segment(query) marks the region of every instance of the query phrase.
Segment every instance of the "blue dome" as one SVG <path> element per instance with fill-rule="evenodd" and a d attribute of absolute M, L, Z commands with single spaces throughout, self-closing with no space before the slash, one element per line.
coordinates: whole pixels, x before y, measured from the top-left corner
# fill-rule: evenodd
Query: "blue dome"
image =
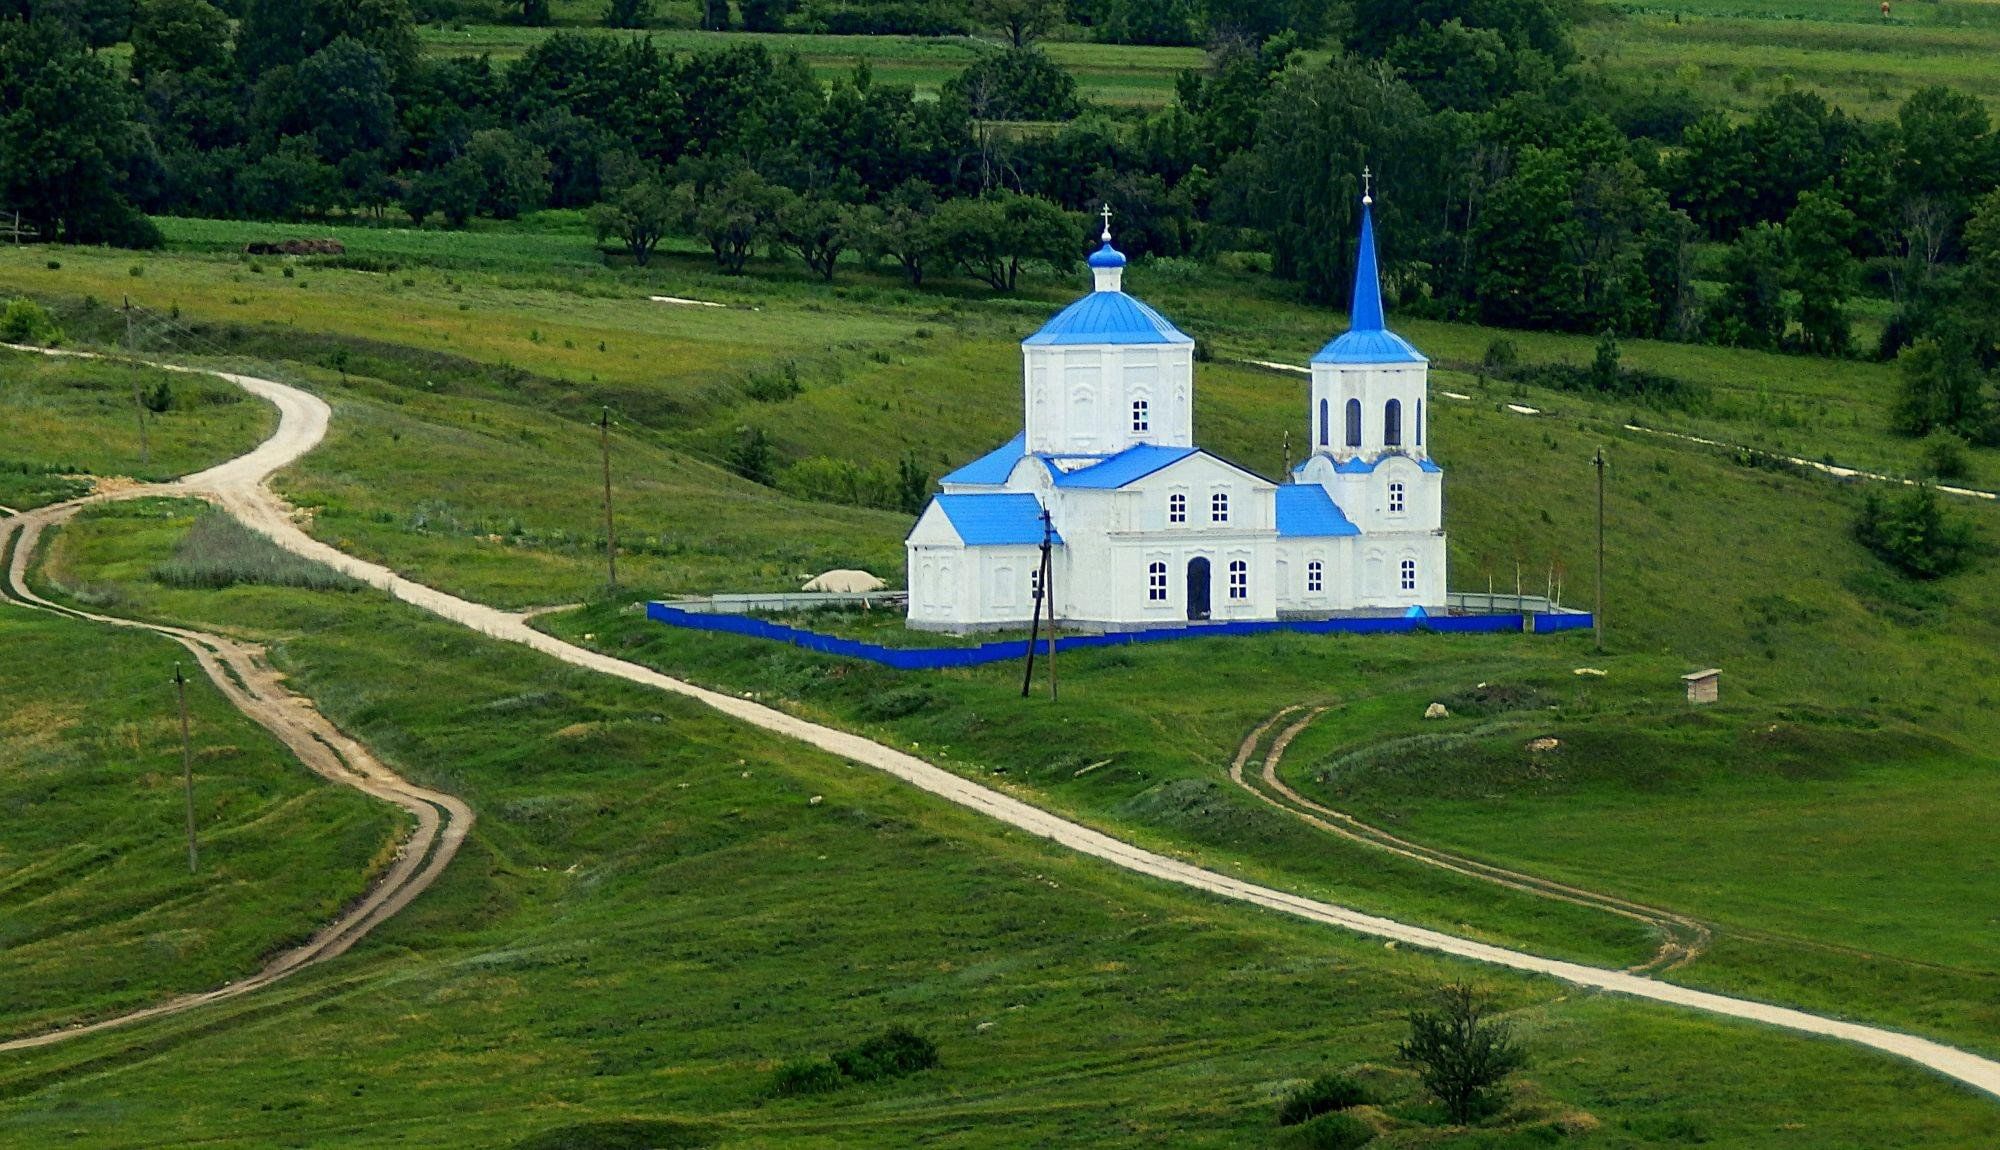
<path fill-rule="evenodd" d="M 1024 341 L 1025 346 L 1116 344 L 1188 345 L 1195 342 L 1153 309 L 1121 291 L 1096 291 L 1080 299 L 1059 313 L 1033 335 Z"/>
<path fill-rule="evenodd" d="M 1122 268 L 1126 266 L 1127 260 L 1123 254 L 1111 246 L 1110 242 L 1106 241 L 1103 246 L 1088 257 L 1088 266 L 1094 269 L 1105 269 Z"/>

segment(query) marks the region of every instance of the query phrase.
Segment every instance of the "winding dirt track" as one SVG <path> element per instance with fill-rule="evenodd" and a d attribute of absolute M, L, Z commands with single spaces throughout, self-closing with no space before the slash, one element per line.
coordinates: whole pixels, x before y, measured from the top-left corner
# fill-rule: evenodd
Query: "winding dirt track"
<path fill-rule="evenodd" d="M 1713 937 L 1708 925 L 1679 913 L 1509 869 L 1413 842 L 1304 797 L 1278 777 L 1277 770 L 1292 741 L 1329 708 L 1292 706 L 1280 710 L 1247 735 L 1228 771 L 1233 782 L 1264 802 L 1327 833 L 1416 862 L 1541 897 L 1605 912 L 1645 924 L 1661 935 L 1661 945 L 1650 961 L 1627 968 L 1629 974 L 1664 973 L 1688 964 L 1706 950 Z M 1306 712 L 1271 738 L 1262 762 L 1261 779 L 1253 783 L 1243 772 L 1272 729 L 1301 711 Z"/>
<path fill-rule="evenodd" d="M 457 598 L 336 550 L 302 532 L 279 500 L 263 486 L 270 473 L 307 453 L 324 436 L 331 409 L 314 395 L 268 380 L 224 373 L 223 377 L 278 406 L 282 423 L 272 438 L 251 454 L 168 487 L 211 499 L 288 551 L 322 562 L 424 610 L 497 639 L 527 646 L 566 663 L 692 699 L 757 728 L 792 738 L 853 762 L 877 769 L 941 798 L 1131 872 L 1369 936 L 1603 991 L 1845 1041 L 1900 1057 L 1995 1096 L 2000 1096 L 2000 1062 L 1913 1035 L 1661 982 L 1629 972 L 1597 968 L 1477 942 L 1249 882 L 1137 847 L 946 771 L 926 761 L 854 734 L 815 724 L 770 707 L 693 685 L 645 667 L 569 644 L 533 629 L 525 617 Z"/>

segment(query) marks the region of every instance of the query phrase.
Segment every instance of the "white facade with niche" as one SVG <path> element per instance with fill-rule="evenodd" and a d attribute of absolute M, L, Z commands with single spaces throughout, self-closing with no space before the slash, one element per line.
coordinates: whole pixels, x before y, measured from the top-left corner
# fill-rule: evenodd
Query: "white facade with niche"
<path fill-rule="evenodd" d="M 1193 436 L 1194 342 L 1159 314 L 1122 291 L 1123 257 L 1108 242 L 1089 258 L 1096 288 L 1023 342 L 1024 431 L 1009 443 L 949 475 L 907 540 L 911 626 L 961 632 L 1024 625 L 1032 618 L 1044 530 L 1051 539 L 1054 614 L 1068 627 L 1127 629 L 1221 621 L 1442 610 L 1446 597 L 1441 470 L 1427 456 L 1427 360 L 1383 325 L 1370 211 L 1365 200 L 1351 329 L 1314 356 L 1307 412 L 1313 453 L 1280 485 L 1198 449 Z"/>

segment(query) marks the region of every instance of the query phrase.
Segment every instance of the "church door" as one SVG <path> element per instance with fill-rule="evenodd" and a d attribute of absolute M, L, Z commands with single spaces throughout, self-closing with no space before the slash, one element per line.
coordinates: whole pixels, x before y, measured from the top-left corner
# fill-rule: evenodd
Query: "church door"
<path fill-rule="evenodd" d="M 1211 616 L 1210 593 L 1210 560 L 1198 557 L 1190 560 L 1187 570 L 1187 617 L 1191 620 L 1208 620 Z"/>

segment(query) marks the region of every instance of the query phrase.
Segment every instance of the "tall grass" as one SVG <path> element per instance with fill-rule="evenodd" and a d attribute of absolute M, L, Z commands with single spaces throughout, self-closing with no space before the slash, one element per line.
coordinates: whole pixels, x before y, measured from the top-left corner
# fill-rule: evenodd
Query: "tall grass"
<path fill-rule="evenodd" d="M 357 591 L 362 584 L 320 563 L 285 552 L 265 537 L 217 510 L 203 513 L 175 548 L 172 557 L 155 568 L 152 576 L 165 585 L 183 589 L 217 590 L 241 584 L 288 587 L 327 591 Z"/>

